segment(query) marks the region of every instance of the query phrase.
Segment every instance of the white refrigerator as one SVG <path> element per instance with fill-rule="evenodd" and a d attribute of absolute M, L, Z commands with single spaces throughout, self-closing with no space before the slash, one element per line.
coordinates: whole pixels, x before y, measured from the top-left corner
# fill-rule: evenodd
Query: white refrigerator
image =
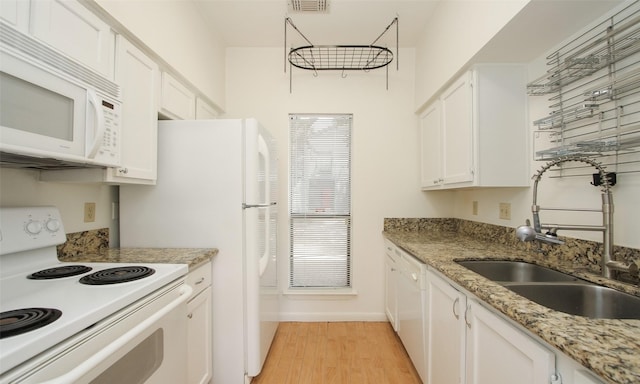
<path fill-rule="evenodd" d="M 213 259 L 212 289 L 213 301 L 213 383 L 230 384 L 241 384 L 260 372 L 278 324 L 279 304 L 276 261 L 277 159 L 275 140 L 255 119 L 222 119 L 189 121 L 160 121 L 158 129 L 158 176 L 156 186 L 124 185 L 120 187 L 120 238 L 122 247 L 167 247 L 218 248 L 219 252 Z"/>

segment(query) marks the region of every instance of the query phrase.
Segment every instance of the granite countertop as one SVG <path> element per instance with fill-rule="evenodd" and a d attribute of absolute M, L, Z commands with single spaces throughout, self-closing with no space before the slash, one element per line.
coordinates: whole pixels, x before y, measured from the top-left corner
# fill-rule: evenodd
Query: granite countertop
<path fill-rule="evenodd" d="M 105 249 L 82 252 L 75 255 L 68 255 L 63 257 L 59 257 L 61 261 L 68 262 L 99 262 L 122 263 L 157 263 L 188 264 L 191 271 L 211 260 L 219 251 L 214 248 L 114 248 Z"/>
<path fill-rule="evenodd" d="M 546 308 L 520 296 L 506 288 L 483 277 L 457 264 L 455 260 L 488 258 L 526 261 L 556 269 L 590 281 L 640 296 L 640 287 L 605 279 L 573 263 L 558 260 L 522 250 L 494 241 L 487 241 L 453 231 L 397 230 L 385 228 L 383 235 L 392 242 L 440 272 L 483 301 L 595 373 L 608 383 L 640 383 L 640 320 L 591 319 L 579 316 L 574 316 Z"/>

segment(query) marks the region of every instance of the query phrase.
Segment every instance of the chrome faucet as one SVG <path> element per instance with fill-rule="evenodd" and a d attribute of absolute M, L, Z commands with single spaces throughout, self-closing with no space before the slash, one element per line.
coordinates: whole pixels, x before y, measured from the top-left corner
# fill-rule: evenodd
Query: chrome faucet
<path fill-rule="evenodd" d="M 565 244 L 557 238 L 557 230 L 598 231 L 603 233 L 602 272 L 602 277 L 611 278 L 612 270 L 624 271 L 637 275 L 639 269 L 635 263 L 628 265 L 621 262 L 612 260 L 613 250 L 613 200 L 610 183 L 604 168 L 600 163 L 586 157 L 578 156 L 563 156 L 545 164 L 534 176 L 532 212 L 533 216 L 533 228 L 527 218 L 526 224 L 516 229 L 516 236 L 523 242 L 536 240 L 548 244 Z M 586 209 L 542 208 L 537 204 L 537 188 L 542 175 L 550 168 L 566 162 L 581 162 L 595 167 L 600 176 L 602 191 L 602 204 L 601 209 Z M 541 210 L 602 212 L 603 218 L 602 225 L 575 225 L 541 224 L 539 214 Z M 543 228 L 548 232 L 542 233 Z"/>

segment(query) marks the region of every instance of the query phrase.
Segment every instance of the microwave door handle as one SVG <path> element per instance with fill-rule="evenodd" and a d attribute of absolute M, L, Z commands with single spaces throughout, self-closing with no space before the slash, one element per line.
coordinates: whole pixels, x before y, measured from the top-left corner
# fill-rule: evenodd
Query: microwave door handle
<path fill-rule="evenodd" d="M 88 104 L 93 107 L 94 115 L 94 121 L 93 128 L 95 126 L 93 139 L 91 143 L 88 137 L 86 138 L 87 144 L 87 149 L 86 156 L 91 159 L 95 158 L 98 151 L 104 138 L 105 131 L 104 116 L 103 112 L 96 94 L 93 90 L 88 90 L 87 94 L 88 96 Z"/>

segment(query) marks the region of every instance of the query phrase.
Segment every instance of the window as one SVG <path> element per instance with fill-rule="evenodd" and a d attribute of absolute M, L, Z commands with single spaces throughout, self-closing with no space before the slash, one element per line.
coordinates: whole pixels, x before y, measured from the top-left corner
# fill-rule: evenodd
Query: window
<path fill-rule="evenodd" d="M 294 288 L 351 288 L 350 234 L 351 230 L 350 202 L 351 150 L 351 131 L 352 115 L 310 115 L 296 114 L 290 116 L 290 179 L 289 202 L 290 230 L 289 287 Z"/>

